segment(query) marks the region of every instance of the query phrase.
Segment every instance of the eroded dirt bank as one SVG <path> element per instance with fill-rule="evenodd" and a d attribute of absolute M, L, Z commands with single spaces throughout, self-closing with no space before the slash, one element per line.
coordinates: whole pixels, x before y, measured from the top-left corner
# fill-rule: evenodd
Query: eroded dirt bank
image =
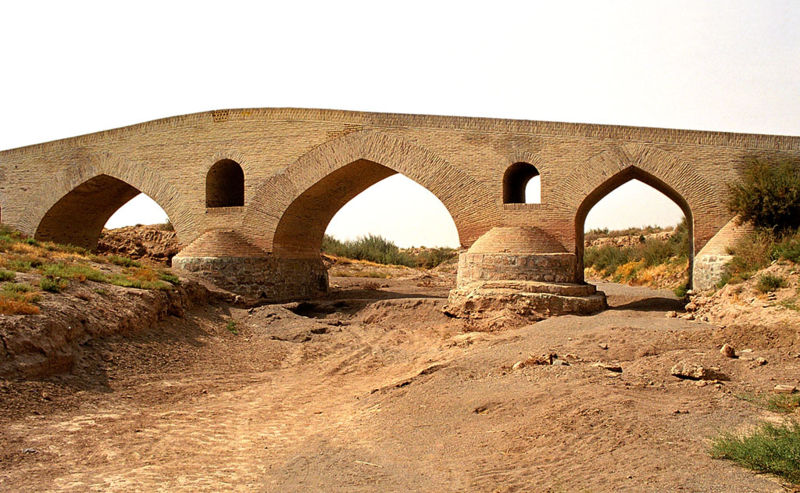
<path fill-rule="evenodd" d="M 603 284 L 613 309 L 591 317 L 563 316 L 515 329 L 476 332 L 441 313 L 448 287 L 423 279 L 386 279 L 333 278 L 340 292 L 321 302 L 244 309 L 220 305 L 201 306 L 130 337 L 112 336 L 92 342 L 72 373 L 40 380 L 4 381 L 0 388 L 3 410 L 0 419 L 0 489 L 11 491 L 151 491 L 155 490 L 210 491 L 784 491 L 780 481 L 708 457 L 708 438 L 725 429 L 748 426 L 767 414 L 735 395 L 770 391 L 776 383 L 800 383 L 800 346 L 779 330 L 770 338 L 739 328 L 721 329 L 706 323 L 664 316 L 682 305 L 668 292 Z M 670 375 L 671 366 L 684 360 L 716 368 L 720 383 L 682 380 Z M 748 358 L 724 358 L 718 348 L 731 337 Z M 621 367 L 621 373 L 594 364 L 599 362 Z M 556 364 L 535 364 L 554 354 Z"/>

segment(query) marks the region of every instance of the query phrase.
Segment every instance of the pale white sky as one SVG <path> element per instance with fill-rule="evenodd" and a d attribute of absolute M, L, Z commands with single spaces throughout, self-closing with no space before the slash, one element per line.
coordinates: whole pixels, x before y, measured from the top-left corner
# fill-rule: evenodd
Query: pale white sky
<path fill-rule="evenodd" d="M 313 107 L 388 112 L 476 116 L 800 135 L 800 1 L 740 1 L 432 2 L 428 1 L 380 2 L 260 2 L 144 1 L 124 5 L 117 2 L 4 2 L 0 8 L 3 75 L 0 79 L 0 150 L 186 113 L 232 107 Z M 404 245 L 454 243 L 452 222 L 437 201 L 401 177 L 392 177 L 356 198 L 335 217 L 329 231 L 341 237 L 376 231 Z M 642 192 L 633 184 L 619 189 L 591 211 L 586 227 L 671 224 L 681 217 L 653 198 L 623 225 L 611 222 L 630 212 L 624 196 Z M 122 223 L 162 221 L 145 201 L 138 199 L 122 213 Z M 399 197 L 415 196 L 414 210 L 393 207 Z M 380 222 L 368 218 L 380 210 Z"/>

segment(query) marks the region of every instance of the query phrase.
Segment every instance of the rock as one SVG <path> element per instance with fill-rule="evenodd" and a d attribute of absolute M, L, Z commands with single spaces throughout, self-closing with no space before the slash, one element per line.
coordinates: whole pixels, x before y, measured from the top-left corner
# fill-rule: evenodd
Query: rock
<path fill-rule="evenodd" d="M 767 360 L 765 358 L 761 357 L 757 357 L 754 361 L 758 366 L 762 366 L 767 364 Z"/>
<path fill-rule="evenodd" d="M 792 394 L 798 391 L 797 387 L 792 385 L 779 384 L 774 387 L 773 392 L 777 393 L 788 394 Z"/>
<path fill-rule="evenodd" d="M 593 367 L 598 367 L 606 370 L 609 371 L 617 373 L 621 373 L 623 371 L 621 366 L 614 364 L 607 363 L 601 362 L 597 362 L 592 364 Z"/>
<path fill-rule="evenodd" d="M 511 366 L 512 370 L 517 370 L 522 368 L 525 366 L 525 362 L 523 361 L 517 361 Z"/>
<path fill-rule="evenodd" d="M 720 353 L 724 356 L 728 358 L 736 358 L 737 356 L 734 348 L 728 344 L 724 344 L 720 350 Z"/>
<path fill-rule="evenodd" d="M 699 380 L 695 382 L 695 385 L 698 387 L 703 387 L 707 385 L 708 385 L 709 382 L 705 380 Z"/>
<path fill-rule="evenodd" d="M 570 365 L 567 361 L 559 359 L 554 359 L 551 364 L 551 365 L 556 366 L 570 366 Z"/>
<path fill-rule="evenodd" d="M 703 380 L 712 380 L 714 377 L 713 372 L 709 369 L 702 366 L 696 363 L 688 362 L 680 362 L 672 367 L 670 371 L 672 375 L 682 379 Z"/>
<path fill-rule="evenodd" d="M 604 350 L 608 350 L 608 346 L 609 347 L 607 343 L 601 343 L 597 345 Z"/>
<path fill-rule="evenodd" d="M 677 312 L 675 311 L 668 311 L 665 316 L 667 317 L 665 318 L 676 318 L 677 316 Z"/>
<path fill-rule="evenodd" d="M 685 310 L 688 312 L 692 312 L 696 310 L 697 306 L 694 302 L 690 302 L 685 305 Z"/>

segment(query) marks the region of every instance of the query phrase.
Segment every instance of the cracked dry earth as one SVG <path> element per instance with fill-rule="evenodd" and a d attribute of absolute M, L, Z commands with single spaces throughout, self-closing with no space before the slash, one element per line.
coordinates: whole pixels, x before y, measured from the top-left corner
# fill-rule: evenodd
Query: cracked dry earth
<path fill-rule="evenodd" d="M 772 476 L 756 474 L 708 455 L 709 438 L 720 430 L 746 428 L 764 417 L 764 412 L 734 396 L 739 392 L 767 392 L 776 382 L 800 378 L 800 359 L 791 359 L 797 341 L 777 330 L 775 337 L 749 339 L 747 331 L 732 332 L 699 322 L 664 316 L 681 305 L 667 292 L 605 284 L 612 309 L 590 317 L 563 316 L 521 327 L 482 332 L 442 314 L 447 287 L 421 288 L 409 281 L 390 281 L 377 291 L 372 280 L 339 279 L 340 289 L 329 299 L 306 304 L 242 309 L 219 305 L 204 307 L 128 338 L 109 338 L 87 344 L 73 374 L 40 380 L 2 383 L 3 410 L 0 419 L 0 491 L 635 491 L 784 491 L 785 486 Z M 669 375 L 670 366 L 687 357 L 718 368 L 730 380 L 702 387 Z M 723 359 L 717 348 L 731 336 L 770 362 L 755 368 L 749 361 Z M 515 362 L 554 352 L 570 366 L 529 364 L 513 369 Z M 619 374 L 591 364 L 615 361 L 624 370 Z M 229 318 L 236 320 L 236 334 L 226 328 Z"/>

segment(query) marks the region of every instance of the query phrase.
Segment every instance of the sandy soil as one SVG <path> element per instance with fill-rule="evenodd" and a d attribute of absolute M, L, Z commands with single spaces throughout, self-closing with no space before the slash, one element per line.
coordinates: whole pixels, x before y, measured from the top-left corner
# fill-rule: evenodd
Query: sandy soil
<path fill-rule="evenodd" d="M 791 334 L 796 328 L 775 328 L 769 334 L 743 327 L 721 327 L 664 315 L 683 306 L 669 291 L 604 284 L 612 309 L 594 316 L 554 318 L 519 328 L 488 332 L 468 332 L 462 322 L 442 315 L 448 287 L 445 283 L 423 277 L 381 280 L 353 278 L 331 279 L 339 289 L 330 298 L 309 303 L 243 309 L 211 304 L 131 337 L 112 337 L 88 343 L 74 373 L 37 381 L 0 381 L 0 491 L 613 491 L 786 491 L 779 480 L 708 457 L 709 439 L 720 430 L 739 429 L 772 416 L 735 395 L 768 392 L 777 383 L 800 384 L 800 346 Z M 718 367 L 723 381 L 702 386 L 670 376 L 670 368 L 681 359 Z M 554 353 L 568 365 L 518 365 L 514 363 Z M 752 357 L 727 360 L 717 349 L 727 341 Z M 618 363 L 621 374 L 592 365 L 597 362 Z M 753 363 L 756 356 L 766 357 L 767 365 Z"/>

